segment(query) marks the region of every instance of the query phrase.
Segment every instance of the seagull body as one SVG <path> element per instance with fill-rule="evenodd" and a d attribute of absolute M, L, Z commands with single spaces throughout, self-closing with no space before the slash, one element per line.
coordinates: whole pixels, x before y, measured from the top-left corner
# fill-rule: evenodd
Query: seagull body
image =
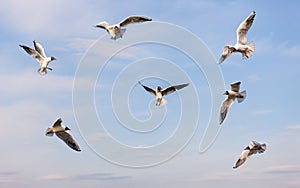
<path fill-rule="evenodd" d="M 237 99 L 239 103 L 243 102 L 243 101 L 246 97 L 246 91 L 239 92 L 241 82 L 237 82 L 230 85 L 231 89 L 226 91 L 224 94 L 225 95 L 227 95 L 227 97 L 223 102 L 221 106 L 220 115 L 220 125 L 222 124 L 226 117 L 228 111 L 230 107 L 233 103 L 235 99 Z"/>
<path fill-rule="evenodd" d="M 236 31 L 237 39 L 237 41 L 235 45 L 234 46 L 230 45 L 226 45 L 223 50 L 221 57 L 219 61 L 219 64 L 223 62 L 226 58 L 230 56 L 232 53 L 239 52 L 242 54 L 242 58 L 245 59 L 249 58 L 253 53 L 254 51 L 254 42 L 251 42 L 247 43 L 247 33 L 250 28 L 251 27 L 254 20 L 255 14 L 256 16 L 255 11 L 252 11 L 248 17 L 240 24 Z"/>
<path fill-rule="evenodd" d="M 62 140 L 71 148 L 76 151 L 81 151 L 78 145 L 72 137 L 72 136 L 65 131 L 70 130 L 72 130 L 66 126 L 61 125 L 62 121 L 60 117 L 53 125 L 52 127 L 47 129 L 45 135 L 48 136 L 53 136 L 53 134 L 54 134 Z"/>
<path fill-rule="evenodd" d="M 138 83 L 147 91 L 155 96 L 156 96 L 155 103 L 156 106 L 162 106 L 166 104 L 167 102 L 167 100 L 162 97 L 166 95 L 167 95 L 176 91 L 177 90 L 181 89 L 189 85 L 188 83 L 179 85 L 171 86 L 165 89 L 162 89 L 159 85 L 155 90 L 142 84 L 141 82 Z"/>
<path fill-rule="evenodd" d="M 32 57 L 35 58 L 40 65 L 40 69 L 39 67 L 38 72 L 42 75 L 48 74 L 47 73 L 47 69 L 52 70 L 52 68 L 48 67 L 48 64 L 52 61 L 57 59 L 54 57 L 47 57 L 45 53 L 45 51 L 41 44 L 37 41 L 35 40 L 33 41 L 35 49 L 30 48 L 30 47 L 23 45 L 18 45 L 21 47 Z"/>
<path fill-rule="evenodd" d="M 114 25 L 109 25 L 109 23 L 105 21 L 101 22 L 95 26 L 104 29 L 110 34 L 111 38 L 111 39 L 115 40 L 122 37 L 126 30 L 126 29 L 122 27 L 124 27 L 129 24 L 138 23 L 149 21 L 152 21 L 152 19 L 144 17 L 138 16 L 129 16 L 119 23 Z"/>
<path fill-rule="evenodd" d="M 242 152 L 239 157 L 237 161 L 233 167 L 233 168 L 237 168 L 243 164 L 247 159 L 249 157 L 254 154 L 261 153 L 263 153 L 266 149 L 266 144 L 261 144 L 255 141 L 252 141 Z"/>

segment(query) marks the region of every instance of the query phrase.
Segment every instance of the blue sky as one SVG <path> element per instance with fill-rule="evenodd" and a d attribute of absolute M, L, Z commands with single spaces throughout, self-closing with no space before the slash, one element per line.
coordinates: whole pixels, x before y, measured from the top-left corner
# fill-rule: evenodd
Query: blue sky
<path fill-rule="evenodd" d="M 1 95 L 0 110 L 2 119 L 0 135 L 0 141 L 2 150 L 0 160 L 0 187 L 100 187 L 176 187 L 197 187 L 201 186 L 218 187 L 222 186 L 229 187 L 299 187 L 300 163 L 299 159 L 300 129 L 298 89 L 298 75 L 300 55 L 299 23 L 299 2 L 245 1 L 140 1 L 61 1 L 57 0 L 43 1 L 43 6 L 38 6 L 41 1 L 31 0 L 24 2 L 13 0 L 0 2 L 1 48 L 0 52 L 1 66 L 0 73 Z M 210 51 L 209 58 L 218 59 L 225 44 L 235 44 L 235 29 L 252 10 L 256 11 L 256 17 L 248 35 L 248 40 L 256 42 L 254 55 L 247 60 L 242 60 L 240 54 L 233 55 L 217 68 L 225 82 L 216 88 L 222 91 L 235 81 L 242 81 L 241 90 L 247 90 L 248 96 L 243 103 L 233 105 L 214 142 L 205 152 L 199 154 L 199 146 L 211 116 L 212 103 L 224 98 L 212 99 L 211 87 L 205 73 L 198 68 L 193 60 L 176 48 L 161 44 L 145 43 L 126 46 L 139 30 L 162 23 L 174 24 L 184 29 L 204 43 Z M 143 15 L 152 18 L 154 22 L 128 26 L 123 39 L 111 41 L 105 31 L 93 27 L 96 23 L 105 20 L 111 23 L 116 23 L 130 15 Z M 190 86 L 167 97 L 168 103 L 165 108 L 155 108 L 152 103 L 153 97 L 142 89 L 134 80 L 135 76 L 148 86 L 152 87 L 189 82 Z M 39 40 L 46 49 L 46 54 L 55 56 L 58 60 L 50 64 L 53 69 L 45 77 L 37 74 L 38 64 L 17 45 L 24 44 L 32 47 L 32 40 Z M 44 135 L 45 130 L 59 117 L 63 118 L 63 123 L 71 128 L 71 133 L 82 149 L 81 153 L 74 152 L 56 137 L 50 138 Z M 252 140 L 267 143 L 267 149 L 264 154 L 253 156 L 240 168 L 233 170 L 232 167 L 241 151 Z M 100 56 L 106 58 L 111 56 L 109 49 L 110 44 L 123 50 L 112 57 L 102 71 L 98 71 L 102 61 L 89 67 L 85 67 L 85 58 L 91 58 L 95 63 Z M 93 112 L 101 122 L 108 135 L 90 119 L 89 107 L 85 102 L 94 101 Z M 189 45 L 190 40 L 170 31 L 170 39 Z M 85 93 L 86 89 L 94 92 L 91 98 L 81 98 L 77 102 L 75 97 Z M 78 76 L 82 67 L 95 73 L 96 79 L 91 81 L 93 74 L 88 73 Z M 145 29 L 139 36 L 154 37 L 148 35 L 161 28 L 153 27 L 154 31 Z M 169 68 L 168 62 L 176 66 L 183 74 L 179 76 Z M 151 167 L 139 168 L 123 167 L 129 165 L 147 165 Z M 122 119 L 122 115 L 130 114 L 134 117 Z M 109 50 L 96 51 L 103 46 Z M 130 113 L 123 113 L 122 108 L 128 109 Z M 204 52 L 199 48 L 199 57 Z M 163 63 L 166 67 L 156 68 Z M 154 66 L 149 66 L 149 62 L 153 62 Z M 120 92 L 119 87 L 127 92 Z M 114 115 L 121 109 L 121 114 Z M 160 165 L 150 166 L 158 162 Z M 183 118 L 184 124 L 179 123 Z"/>

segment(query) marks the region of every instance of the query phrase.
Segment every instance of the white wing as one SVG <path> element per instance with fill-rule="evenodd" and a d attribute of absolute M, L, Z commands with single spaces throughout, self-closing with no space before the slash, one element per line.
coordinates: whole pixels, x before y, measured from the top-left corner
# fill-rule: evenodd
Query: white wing
<path fill-rule="evenodd" d="M 227 46 L 224 47 L 222 54 L 219 60 L 219 64 L 220 64 L 233 53 L 235 49 L 234 48 L 227 45 Z"/>
<path fill-rule="evenodd" d="M 249 152 L 249 150 L 248 149 L 244 149 L 240 155 L 237 161 L 233 167 L 233 168 L 237 168 L 243 164 L 247 159 Z"/>
<path fill-rule="evenodd" d="M 35 40 L 33 41 L 35 49 L 39 54 L 45 58 L 47 57 L 45 53 L 44 49 L 40 43 L 37 41 Z"/>
<path fill-rule="evenodd" d="M 152 21 L 152 19 L 150 18 L 138 16 L 130 16 L 126 18 L 118 24 L 122 27 L 123 27 L 129 24 L 135 23 L 139 23 L 148 21 Z"/>
<path fill-rule="evenodd" d="M 252 24 L 254 20 L 255 15 L 256 15 L 254 10 L 253 12 L 251 12 L 249 16 L 240 24 L 236 31 L 237 37 L 237 42 L 240 44 L 246 44 L 247 40 L 247 36 L 246 36 L 248 31 L 252 25 Z"/>
<path fill-rule="evenodd" d="M 71 135 L 64 131 L 59 131 L 61 132 L 57 132 L 55 133 L 57 137 L 58 137 L 65 142 L 68 146 L 74 150 L 79 151 L 81 151 L 78 145 L 72 137 Z"/>
<path fill-rule="evenodd" d="M 228 111 L 230 107 L 234 101 L 234 99 L 227 97 L 223 102 L 221 106 L 220 115 L 220 120 L 219 118 L 220 124 L 220 125 L 222 124 L 226 117 Z"/>
<path fill-rule="evenodd" d="M 36 59 L 39 63 L 40 65 L 43 58 L 37 51 L 27 46 L 23 45 L 18 45 L 21 47 L 32 57 Z"/>

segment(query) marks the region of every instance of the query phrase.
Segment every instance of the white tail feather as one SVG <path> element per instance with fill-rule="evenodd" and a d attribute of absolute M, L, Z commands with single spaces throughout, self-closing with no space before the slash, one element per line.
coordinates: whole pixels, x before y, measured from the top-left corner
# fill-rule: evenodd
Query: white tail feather
<path fill-rule="evenodd" d="M 246 91 L 242 91 L 241 93 L 240 91 L 238 98 L 237 96 L 238 103 L 240 103 L 244 101 L 246 97 Z"/>

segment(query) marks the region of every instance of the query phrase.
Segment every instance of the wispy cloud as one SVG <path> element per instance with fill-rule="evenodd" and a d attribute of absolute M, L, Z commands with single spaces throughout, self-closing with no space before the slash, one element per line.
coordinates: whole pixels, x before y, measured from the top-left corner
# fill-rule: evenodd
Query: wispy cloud
<path fill-rule="evenodd" d="M 294 59 L 300 59 L 300 52 L 299 54 L 300 48 L 300 44 L 294 45 L 289 45 L 288 43 L 284 43 L 278 46 L 278 51 L 279 49 L 280 54 L 286 57 Z"/>
<path fill-rule="evenodd" d="M 65 180 L 68 178 L 66 176 L 55 174 L 48 174 L 50 175 L 41 176 L 40 179 L 43 180 L 49 180 L 52 181 L 50 180 L 56 181 L 61 180 Z"/>
<path fill-rule="evenodd" d="M 113 181 L 117 180 L 128 179 L 133 178 L 130 176 L 118 176 L 111 173 L 91 173 L 87 174 L 81 174 L 73 177 L 72 179 L 79 180 L 86 180 L 103 181 L 110 181 L 115 180 Z"/>
<path fill-rule="evenodd" d="M 268 115 L 274 113 L 274 110 L 264 109 L 266 110 L 258 110 L 251 112 L 255 115 Z"/>
<path fill-rule="evenodd" d="M 298 165 L 276 165 L 278 166 L 273 166 L 269 167 L 264 170 L 265 173 L 278 174 L 291 174 L 300 173 L 300 166 Z"/>

